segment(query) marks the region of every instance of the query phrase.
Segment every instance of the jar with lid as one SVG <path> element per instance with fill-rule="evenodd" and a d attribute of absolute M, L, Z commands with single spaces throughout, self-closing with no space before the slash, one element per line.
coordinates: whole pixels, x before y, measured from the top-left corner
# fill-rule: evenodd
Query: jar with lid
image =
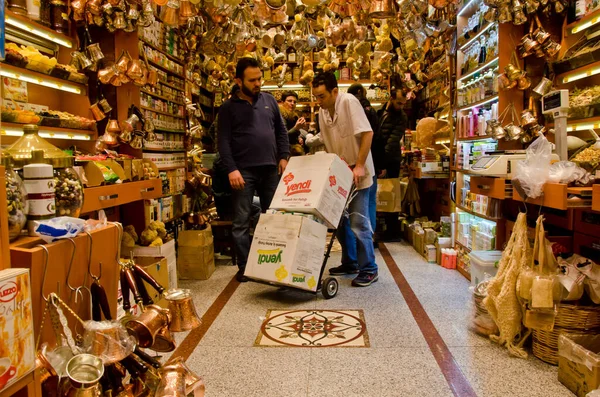
<path fill-rule="evenodd" d="M 24 184 L 20 177 L 13 169 L 12 158 L 9 154 L 0 154 L 0 164 L 5 167 L 5 185 L 7 200 L 8 222 L 8 230 L 9 240 L 12 241 L 18 237 L 25 226 L 27 222 L 28 203 L 27 194 Z"/>
<path fill-rule="evenodd" d="M 55 195 L 55 216 L 65 216 L 78 217 L 83 204 L 83 186 L 79 177 L 73 168 L 74 164 L 74 158 L 45 140 L 38 135 L 38 126 L 29 124 L 23 127 L 24 135 L 5 151 L 13 157 L 15 168 L 22 168 L 24 173 L 25 166 L 34 161 L 39 164 L 45 164 L 50 165 L 52 169 L 53 184 L 56 186 L 56 191 L 52 190 Z M 40 154 L 34 159 L 34 152 Z M 25 185 L 27 189 L 27 181 Z"/>
<path fill-rule="evenodd" d="M 53 169 L 51 165 L 44 163 L 44 153 L 40 150 L 33 150 L 30 164 L 23 166 L 24 185 L 28 194 L 29 205 L 27 225 L 29 236 L 36 236 L 34 229 L 35 225 L 35 221 L 47 220 L 55 217 L 55 195 Z"/>

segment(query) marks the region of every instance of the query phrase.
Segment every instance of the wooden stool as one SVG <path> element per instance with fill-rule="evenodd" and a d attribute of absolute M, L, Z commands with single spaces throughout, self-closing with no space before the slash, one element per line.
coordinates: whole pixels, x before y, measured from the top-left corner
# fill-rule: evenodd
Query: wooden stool
<path fill-rule="evenodd" d="M 213 235 L 214 248 L 215 252 L 221 252 L 222 249 L 227 248 L 231 249 L 232 265 L 237 266 L 235 247 L 232 232 L 232 221 L 212 221 L 211 224 Z"/>

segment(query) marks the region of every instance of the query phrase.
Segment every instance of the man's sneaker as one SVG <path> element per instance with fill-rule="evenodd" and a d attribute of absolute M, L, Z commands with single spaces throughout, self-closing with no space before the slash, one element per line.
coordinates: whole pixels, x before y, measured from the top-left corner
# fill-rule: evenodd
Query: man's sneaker
<path fill-rule="evenodd" d="M 244 274 L 244 270 L 239 270 L 236 274 L 235 278 L 236 276 L 237 281 L 241 283 L 249 281 L 247 277 Z"/>
<path fill-rule="evenodd" d="M 359 273 L 359 275 L 352 281 L 352 285 L 355 286 L 364 287 L 368 286 L 377 281 L 378 281 L 378 273 Z"/>
<path fill-rule="evenodd" d="M 331 268 L 329 270 L 330 275 L 341 275 L 354 274 L 358 274 L 359 270 L 356 268 L 351 267 L 346 265 L 342 265 L 337 267 Z"/>

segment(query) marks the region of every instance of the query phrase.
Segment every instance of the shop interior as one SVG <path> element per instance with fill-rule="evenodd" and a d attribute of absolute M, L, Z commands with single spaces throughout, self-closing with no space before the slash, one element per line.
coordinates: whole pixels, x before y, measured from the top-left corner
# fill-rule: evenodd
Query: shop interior
<path fill-rule="evenodd" d="M 19 396 L 194 396 L 600 396 L 600 3 L 577 0 L 5 0 L 1 9 L 0 71 L 1 81 L 0 160 L 0 209 L 0 397 Z M 314 169 L 313 198 L 303 198 L 303 206 L 275 198 L 269 210 L 254 219 L 246 282 L 239 282 L 233 223 L 233 201 L 229 180 L 218 172 L 218 115 L 224 103 L 237 94 L 236 63 L 243 58 L 257 59 L 262 75 L 261 95 L 274 96 L 288 131 L 304 118 L 291 142 L 287 174 Z M 340 93 L 356 94 L 366 112 L 378 114 L 371 151 L 378 172 L 375 221 L 371 221 L 379 281 L 362 289 L 352 285 L 352 277 L 330 275 L 328 270 L 341 264 L 342 248 L 334 233 L 354 195 L 336 199 L 332 216 L 319 200 L 337 183 L 344 194 L 352 191 L 351 170 L 319 140 L 319 100 L 313 93 L 313 80 L 322 73 L 334 73 Z M 394 110 L 393 101 L 400 101 L 402 117 L 384 128 L 403 126 L 395 137 L 383 134 L 382 121 Z M 398 155 L 399 175 L 383 174 L 376 164 L 391 150 Z M 319 231 L 312 240 L 304 236 L 307 229 Z"/>

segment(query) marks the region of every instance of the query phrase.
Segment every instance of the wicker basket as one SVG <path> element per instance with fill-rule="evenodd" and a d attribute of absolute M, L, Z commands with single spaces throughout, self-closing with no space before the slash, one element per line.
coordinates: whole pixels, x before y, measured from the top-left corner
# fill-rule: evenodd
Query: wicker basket
<path fill-rule="evenodd" d="M 589 330 L 585 331 L 569 329 L 565 328 L 555 327 L 553 331 L 547 331 L 533 330 L 533 339 L 532 348 L 534 356 L 545 362 L 554 365 L 558 365 L 558 338 L 561 333 L 566 333 L 576 335 L 591 335 L 600 334 L 600 329 Z"/>
<path fill-rule="evenodd" d="M 600 306 L 581 306 L 564 303 L 558 304 L 558 311 L 554 326 L 560 328 L 565 328 L 573 330 L 591 330 L 600 328 Z"/>

